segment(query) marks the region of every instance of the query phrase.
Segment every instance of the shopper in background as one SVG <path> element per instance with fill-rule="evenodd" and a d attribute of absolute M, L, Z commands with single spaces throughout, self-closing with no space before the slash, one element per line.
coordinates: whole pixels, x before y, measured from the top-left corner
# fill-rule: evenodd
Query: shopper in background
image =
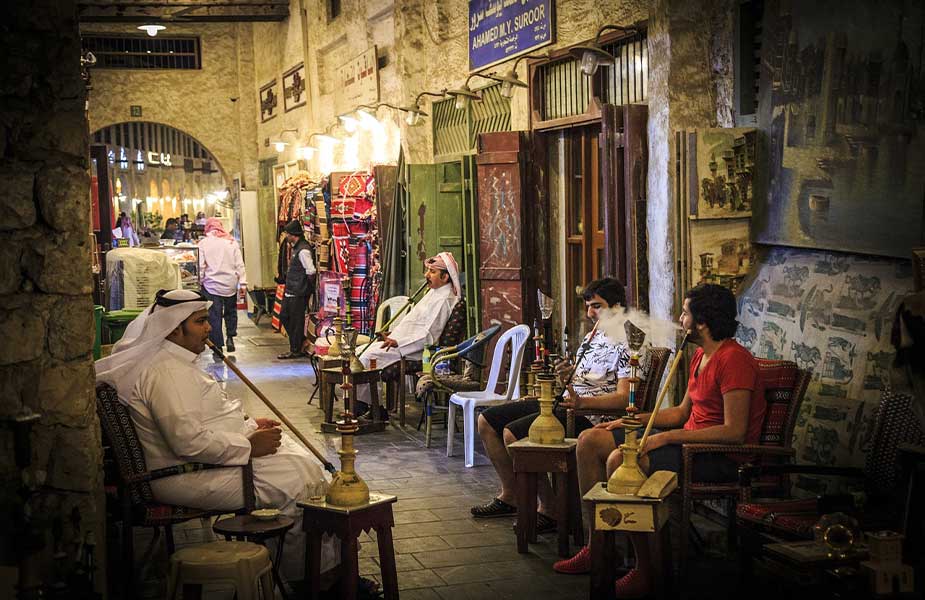
<path fill-rule="evenodd" d="M 165 229 L 161 236 L 160 240 L 173 240 L 175 241 L 182 240 L 182 233 L 178 228 L 178 220 L 175 218 L 168 218 L 165 224 Z"/>
<path fill-rule="evenodd" d="M 205 226 L 207 222 L 206 214 L 201 211 L 197 213 L 194 224 L 198 226 Z"/>
<path fill-rule="evenodd" d="M 216 218 L 208 218 L 205 228 L 205 237 L 198 242 L 201 282 L 204 294 L 212 303 L 209 309 L 210 340 L 219 351 L 225 345 L 228 352 L 235 352 L 233 339 L 237 334 L 237 288 L 246 286 L 245 268 L 240 247 L 234 238 L 226 232 L 221 221 Z M 213 351 L 214 358 L 220 359 L 217 351 Z M 225 324 L 225 336 L 222 331 L 223 320 Z M 227 345 L 223 338 L 227 337 Z"/>
<path fill-rule="evenodd" d="M 125 212 L 120 212 L 118 224 L 122 234 L 122 239 L 127 239 L 130 247 L 140 246 L 139 239 L 133 227 L 131 219 L 127 216 Z"/>
<path fill-rule="evenodd" d="M 278 355 L 278 359 L 291 359 L 304 356 L 302 349 L 305 337 L 304 329 L 308 299 L 314 290 L 316 269 L 313 261 L 310 243 L 305 240 L 302 224 L 297 220 L 292 220 L 284 228 L 288 243 L 293 247 L 285 281 L 285 289 L 280 318 L 289 338 L 290 352 Z"/>

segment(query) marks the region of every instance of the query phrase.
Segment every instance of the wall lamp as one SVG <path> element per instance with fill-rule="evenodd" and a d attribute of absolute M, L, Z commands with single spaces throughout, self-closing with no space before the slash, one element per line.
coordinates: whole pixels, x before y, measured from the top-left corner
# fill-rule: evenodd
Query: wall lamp
<path fill-rule="evenodd" d="M 603 49 L 598 41 L 605 30 L 614 30 L 637 33 L 638 29 L 634 27 L 625 27 L 613 25 L 604 25 L 598 31 L 593 41 L 587 45 L 581 45 L 575 46 L 569 49 L 569 54 L 580 61 L 580 69 L 585 76 L 592 76 L 596 73 L 599 66 L 604 63 L 613 63 L 615 57 Z"/>
<path fill-rule="evenodd" d="M 399 106 L 398 110 L 403 111 L 405 115 L 405 122 L 410 126 L 414 126 L 420 123 L 422 118 L 429 114 L 420 109 L 420 101 L 425 96 L 430 96 L 440 98 L 445 97 L 446 92 L 442 91 L 438 93 L 434 92 L 425 91 L 418 94 L 410 106 Z"/>
<path fill-rule="evenodd" d="M 511 69 L 500 75 L 496 73 L 488 74 L 491 78 L 502 83 L 500 91 L 501 96 L 507 98 L 511 98 L 515 87 L 527 88 L 529 84 L 519 79 L 516 70 L 518 65 L 522 60 L 527 58 L 536 59 L 545 59 L 549 57 L 548 53 L 540 55 L 525 55 L 518 57 L 512 65 Z"/>
<path fill-rule="evenodd" d="M 289 144 L 290 143 L 285 142 L 284 139 L 285 134 L 290 132 L 294 133 L 297 138 L 298 134 L 298 129 L 284 129 L 279 135 L 278 139 L 273 142 L 275 150 L 282 153 Z"/>
<path fill-rule="evenodd" d="M 153 37 L 157 36 L 158 32 L 166 29 L 166 27 L 162 25 L 156 24 L 145 24 L 137 27 L 137 29 L 145 31 L 148 36 Z"/>
<path fill-rule="evenodd" d="M 481 96 L 471 90 L 469 86 L 469 82 L 472 78 L 477 76 L 494 81 L 502 81 L 498 77 L 489 74 L 471 73 L 467 78 L 462 86 L 458 88 L 447 90 L 446 93 L 455 99 L 455 108 L 458 110 L 464 110 L 468 108 L 472 100 L 480 100 Z"/>

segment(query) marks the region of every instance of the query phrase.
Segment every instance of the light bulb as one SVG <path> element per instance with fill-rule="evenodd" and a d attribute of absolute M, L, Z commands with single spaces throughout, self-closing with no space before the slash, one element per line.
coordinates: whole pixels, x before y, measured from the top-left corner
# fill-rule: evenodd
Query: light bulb
<path fill-rule="evenodd" d="M 455 105 L 455 109 L 460 110 L 464 110 L 468 108 L 469 102 L 469 97 L 465 95 L 460 94 L 456 96 Z"/>
<path fill-rule="evenodd" d="M 409 126 L 413 126 L 417 124 L 419 120 L 420 113 L 413 111 L 407 111 L 405 115 L 405 121 Z"/>
<path fill-rule="evenodd" d="M 315 148 L 308 146 L 303 147 L 299 147 L 297 151 L 300 157 L 305 160 L 311 160 L 314 154 Z"/>
<path fill-rule="evenodd" d="M 585 51 L 582 56 L 580 63 L 580 68 L 583 74 L 587 76 L 593 76 L 596 72 L 599 65 L 599 59 L 597 53 L 590 51 Z"/>
<path fill-rule="evenodd" d="M 511 98 L 513 95 L 513 84 L 509 81 L 504 81 L 501 85 L 500 92 L 501 96 L 507 98 Z"/>
<path fill-rule="evenodd" d="M 285 142 L 279 141 L 278 142 L 274 142 L 274 147 L 277 152 L 280 153 L 284 151 L 287 144 Z"/>

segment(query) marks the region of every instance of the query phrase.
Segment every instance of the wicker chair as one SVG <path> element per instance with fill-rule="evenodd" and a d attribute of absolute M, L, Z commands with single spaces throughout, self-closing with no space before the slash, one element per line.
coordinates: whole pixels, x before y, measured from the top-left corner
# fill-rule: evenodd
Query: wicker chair
<path fill-rule="evenodd" d="M 400 423 L 403 428 L 405 424 L 404 413 L 404 400 L 405 394 L 404 385 L 405 375 L 415 375 L 423 369 L 422 361 L 418 360 L 403 358 L 401 360 L 386 367 L 382 370 L 381 379 L 386 385 L 386 391 L 387 405 L 390 411 L 398 410 L 400 415 Z M 447 322 L 442 331 L 437 345 L 443 347 L 459 345 L 465 338 L 467 323 L 467 311 L 465 299 L 461 297 L 453 308 Z"/>
<path fill-rule="evenodd" d="M 108 384 L 101 383 L 96 386 L 96 406 L 102 429 L 104 450 L 106 457 L 105 463 L 110 467 L 106 474 L 108 493 L 114 495 L 118 502 L 122 528 L 123 587 L 128 592 L 133 582 L 134 552 L 133 527 L 154 527 L 156 532 L 164 528 L 168 555 L 174 552 L 172 526 L 192 519 L 221 515 L 232 511 L 211 511 L 160 503 L 155 500 L 150 482 L 175 475 L 215 468 L 232 468 L 241 469 L 244 495 L 244 506 L 238 512 L 249 513 L 255 506 L 252 466 L 250 462 L 246 465 L 239 467 L 198 463 L 187 463 L 148 471 L 142 447 L 127 409 L 118 399 L 116 390 Z"/>
<path fill-rule="evenodd" d="M 683 466 L 681 478 L 682 511 L 680 529 L 680 552 L 682 575 L 686 564 L 688 539 L 691 529 L 690 521 L 694 500 L 721 499 L 729 503 L 729 524 L 728 533 L 731 548 L 735 543 L 735 502 L 742 492 L 738 481 L 721 483 L 697 481 L 693 479 L 693 464 L 697 457 L 707 454 L 751 454 L 753 463 L 760 464 L 789 462 L 795 453 L 792 447 L 793 432 L 799 410 L 811 377 L 811 372 L 799 369 L 794 362 L 758 359 L 759 375 L 763 383 L 767 408 L 758 444 L 732 444 L 690 443 L 681 445 Z M 772 478 L 757 485 L 763 489 L 780 488 L 781 478 Z"/>
<path fill-rule="evenodd" d="M 637 404 L 638 410 L 643 411 L 650 410 L 654 403 L 657 396 L 660 383 L 671 353 L 671 349 L 660 347 L 652 347 L 647 350 L 643 363 L 648 376 L 638 384 L 636 390 L 637 396 L 640 400 Z M 566 437 L 575 438 L 575 416 L 601 415 L 615 417 L 622 417 L 625 413 L 625 409 L 613 409 L 568 409 L 566 415 Z"/>

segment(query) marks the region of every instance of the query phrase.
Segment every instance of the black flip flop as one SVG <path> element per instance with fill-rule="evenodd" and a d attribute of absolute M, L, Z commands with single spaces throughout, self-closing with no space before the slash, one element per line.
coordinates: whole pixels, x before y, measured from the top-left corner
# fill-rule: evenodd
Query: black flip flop
<path fill-rule="evenodd" d="M 502 501 L 498 498 L 494 498 L 493 500 L 486 504 L 476 506 L 469 509 L 474 518 L 495 518 L 513 516 L 517 514 L 517 507 Z"/>
<path fill-rule="evenodd" d="M 300 358 L 304 356 L 304 355 L 300 353 L 289 352 L 287 353 L 277 355 L 277 359 L 284 360 Z"/>
<path fill-rule="evenodd" d="M 537 512 L 536 529 L 536 534 L 542 534 L 549 533 L 557 529 L 557 521 L 541 513 Z M 512 527 L 516 532 L 516 522 Z"/>

